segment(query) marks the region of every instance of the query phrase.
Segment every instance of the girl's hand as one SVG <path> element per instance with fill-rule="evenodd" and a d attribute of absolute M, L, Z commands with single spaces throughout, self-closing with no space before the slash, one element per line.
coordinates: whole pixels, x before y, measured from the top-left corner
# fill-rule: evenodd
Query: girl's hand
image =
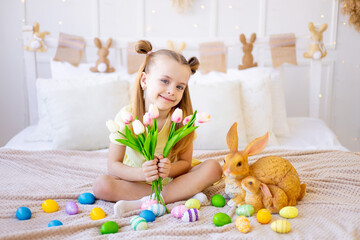
<path fill-rule="evenodd" d="M 164 158 L 161 154 L 159 157 L 158 169 L 159 175 L 161 178 L 165 178 L 169 175 L 171 167 L 171 163 L 169 159 L 168 158 Z"/>
<path fill-rule="evenodd" d="M 158 179 L 159 175 L 158 169 L 158 165 L 157 165 L 159 160 L 156 158 L 153 160 L 145 161 L 142 166 L 143 173 L 144 175 L 145 181 L 150 182 L 154 181 L 154 180 Z"/>

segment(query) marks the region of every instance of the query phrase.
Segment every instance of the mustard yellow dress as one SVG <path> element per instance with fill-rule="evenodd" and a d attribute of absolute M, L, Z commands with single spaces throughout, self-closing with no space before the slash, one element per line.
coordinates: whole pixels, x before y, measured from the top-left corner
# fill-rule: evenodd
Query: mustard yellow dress
<path fill-rule="evenodd" d="M 136 167 L 137 168 L 142 167 L 142 164 L 147 160 L 140 153 L 133 149 L 127 146 L 126 145 L 126 149 L 123 161 L 124 164 L 132 167 Z M 155 156 L 158 156 L 162 154 L 166 144 L 170 130 L 171 124 L 171 116 L 169 115 L 163 127 L 158 134 L 157 141 L 157 145 L 155 149 Z M 125 110 L 126 111 L 131 112 L 131 106 L 127 106 L 123 108 L 122 108 L 118 114 L 115 117 L 114 121 L 117 122 L 123 122 L 122 118 L 121 117 L 121 112 Z M 112 134 L 111 133 L 109 137 L 111 142 L 118 145 L 122 145 L 122 144 L 116 141 L 116 135 Z M 162 180 L 163 185 L 165 185 L 172 181 L 172 178 L 168 177 Z M 196 159 L 192 159 L 192 167 L 201 163 L 200 161 Z"/>

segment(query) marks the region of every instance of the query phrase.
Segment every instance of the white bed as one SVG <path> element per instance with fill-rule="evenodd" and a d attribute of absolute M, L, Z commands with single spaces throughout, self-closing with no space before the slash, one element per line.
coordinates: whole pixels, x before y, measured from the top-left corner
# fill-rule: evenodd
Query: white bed
<path fill-rule="evenodd" d="M 291 134 L 289 137 L 278 137 L 279 146 L 270 146 L 266 149 L 278 149 L 301 150 L 339 150 L 348 151 L 345 147 L 341 145 L 334 134 L 326 125 L 322 120 L 307 117 L 287 118 Z M 12 138 L 4 147 L 14 149 L 32 151 L 50 150 L 54 148 L 51 141 L 39 141 L 33 142 L 25 140 L 37 129 L 35 124 L 24 129 Z M 207 150 L 195 150 L 196 153 L 201 153 Z M 98 151 L 107 151 L 107 148 Z"/>

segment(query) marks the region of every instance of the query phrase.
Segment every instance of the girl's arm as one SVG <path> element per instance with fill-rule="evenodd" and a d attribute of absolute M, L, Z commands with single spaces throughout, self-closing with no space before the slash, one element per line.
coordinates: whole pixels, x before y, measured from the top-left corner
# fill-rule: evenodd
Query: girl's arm
<path fill-rule="evenodd" d="M 178 155 L 178 159 L 176 162 L 172 163 L 166 158 L 167 159 L 160 159 L 159 167 L 159 171 L 160 177 L 172 177 L 173 178 L 188 172 L 191 168 L 192 159 L 193 151 L 193 144 L 191 144 L 187 149 L 186 151 L 181 154 Z M 170 171 L 166 169 L 166 168 L 170 168 Z M 166 172 L 168 172 L 168 175 L 166 176 Z M 164 169 L 161 168 L 163 167 Z"/>
<path fill-rule="evenodd" d="M 126 165 L 122 163 L 125 155 L 126 146 L 122 145 L 118 145 L 110 142 L 108 157 L 108 170 L 109 174 L 120 178 L 124 180 L 131 181 L 152 181 L 158 178 L 157 163 L 158 159 L 151 161 L 147 161 L 144 163 L 142 168 L 137 168 Z"/>

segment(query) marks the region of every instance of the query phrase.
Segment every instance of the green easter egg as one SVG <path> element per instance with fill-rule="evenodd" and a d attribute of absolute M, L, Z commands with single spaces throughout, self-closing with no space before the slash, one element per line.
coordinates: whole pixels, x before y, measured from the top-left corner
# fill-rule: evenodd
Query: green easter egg
<path fill-rule="evenodd" d="M 105 222 L 101 227 L 101 232 L 102 234 L 106 234 L 117 233 L 119 228 L 118 224 L 116 222 L 112 221 L 107 221 L 109 222 Z"/>
<path fill-rule="evenodd" d="M 236 210 L 236 214 L 240 216 L 244 216 L 249 217 L 253 215 L 254 211 L 254 209 L 252 205 L 248 204 L 246 204 L 239 206 Z"/>
<path fill-rule="evenodd" d="M 221 212 L 216 214 L 213 217 L 213 223 L 217 226 L 223 226 L 227 224 L 231 223 L 231 217 L 224 213 L 222 213 Z"/>
<path fill-rule="evenodd" d="M 213 196 L 211 200 L 212 205 L 216 207 L 224 207 L 225 205 L 225 199 L 222 195 L 218 194 L 217 194 Z"/>

